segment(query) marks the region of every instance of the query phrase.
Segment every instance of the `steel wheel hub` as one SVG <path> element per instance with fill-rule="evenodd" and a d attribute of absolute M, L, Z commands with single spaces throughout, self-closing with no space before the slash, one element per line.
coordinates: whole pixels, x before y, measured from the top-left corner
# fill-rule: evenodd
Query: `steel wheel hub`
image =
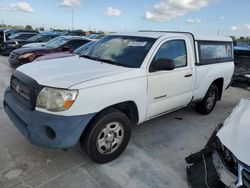
<path fill-rule="evenodd" d="M 110 154 L 117 150 L 121 144 L 123 140 L 124 136 L 124 129 L 121 123 L 117 122 L 111 122 L 104 126 L 104 127 L 100 132 L 98 135 L 96 143 L 98 151 L 102 154 Z"/>

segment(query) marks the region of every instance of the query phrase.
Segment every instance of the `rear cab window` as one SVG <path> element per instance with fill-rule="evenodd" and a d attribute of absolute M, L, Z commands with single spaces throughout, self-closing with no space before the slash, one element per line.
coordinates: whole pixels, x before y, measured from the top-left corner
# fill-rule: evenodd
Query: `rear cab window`
<path fill-rule="evenodd" d="M 233 61 L 233 55 L 232 46 L 232 42 L 224 42 L 202 41 L 198 41 L 199 60 L 199 64 L 202 65 L 206 65 L 210 64 L 228 62 Z"/>

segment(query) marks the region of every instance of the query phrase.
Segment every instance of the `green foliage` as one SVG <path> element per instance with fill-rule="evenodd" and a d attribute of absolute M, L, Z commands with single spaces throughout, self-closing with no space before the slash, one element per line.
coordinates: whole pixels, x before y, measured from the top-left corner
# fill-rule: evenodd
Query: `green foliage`
<path fill-rule="evenodd" d="M 27 25 L 26 24 L 25 29 L 30 30 L 34 29 L 33 28 L 31 25 Z"/>
<path fill-rule="evenodd" d="M 242 36 L 238 38 L 234 36 L 230 36 L 233 40 L 235 42 L 242 42 L 250 44 L 250 37 L 248 36 L 246 37 Z"/>

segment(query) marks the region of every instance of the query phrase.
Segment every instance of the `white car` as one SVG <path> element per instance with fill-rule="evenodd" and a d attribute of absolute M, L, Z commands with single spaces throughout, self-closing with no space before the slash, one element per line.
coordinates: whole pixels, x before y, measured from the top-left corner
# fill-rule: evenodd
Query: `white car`
<path fill-rule="evenodd" d="M 99 163 L 108 162 L 118 157 L 124 150 L 129 142 L 132 126 L 187 106 L 192 103 L 196 103 L 197 110 L 204 115 L 211 112 L 215 106 L 217 101 L 221 99 L 223 90 L 229 87 L 234 70 L 233 53 L 233 45 L 230 37 L 202 37 L 183 32 L 157 32 L 145 31 L 133 33 L 121 33 L 109 35 L 97 42 L 86 52 L 80 57 L 63 58 L 37 62 L 21 66 L 12 75 L 10 85 L 5 91 L 4 108 L 8 115 L 15 125 L 28 139 L 32 143 L 44 147 L 65 149 L 73 146 L 79 141 L 91 159 Z"/>
<path fill-rule="evenodd" d="M 248 145 L 250 142 L 249 128 L 250 116 L 250 99 L 242 99 L 238 106 L 234 109 L 232 113 L 226 120 L 223 127 L 216 134 L 219 141 L 217 149 L 213 153 L 213 162 L 216 170 L 221 182 L 223 182 L 227 187 L 234 188 L 250 188 L 250 152 L 248 149 Z"/>

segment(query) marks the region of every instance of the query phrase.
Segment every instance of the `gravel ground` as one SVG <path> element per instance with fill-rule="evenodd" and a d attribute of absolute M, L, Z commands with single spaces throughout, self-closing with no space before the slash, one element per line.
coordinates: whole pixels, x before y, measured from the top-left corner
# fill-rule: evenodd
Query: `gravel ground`
<path fill-rule="evenodd" d="M 186 181 L 186 166 L 184 160 L 186 156 L 199 150 L 204 146 L 214 129 L 218 124 L 223 122 L 242 98 L 250 97 L 250 92 L 242 89 L 232 88 L 228 89 L 224 94 L 222 101 L 218 103 L 214 111 L 210 115 L 204 116 L 196 113 L 193 107 L 189 107 L 185 109 L 169 114 L 134 127 L 131 140 L 127 148 L 120 158 L 110 163 L 101 165 L 92 163 L 80 150 L 78 146 L 72 148 L 67 151 L 43 149 L 32 145 L 21 135 L 8 118 L 4 112 L 2 105 L 4 88 L 9 84 L 10 75 L 14 71 L 9 66 L 6 57 L 0 56 L 0 188 L 30 188 L 34 187 L 41 188 L 46 188 L 63 187 L 72 188 L 85 187 L 90 188 L 100 187 L 104 188 L 123 187 L 164 188 L 168 187 L 175 188 L 182 188 L 188 187 Z"/>

